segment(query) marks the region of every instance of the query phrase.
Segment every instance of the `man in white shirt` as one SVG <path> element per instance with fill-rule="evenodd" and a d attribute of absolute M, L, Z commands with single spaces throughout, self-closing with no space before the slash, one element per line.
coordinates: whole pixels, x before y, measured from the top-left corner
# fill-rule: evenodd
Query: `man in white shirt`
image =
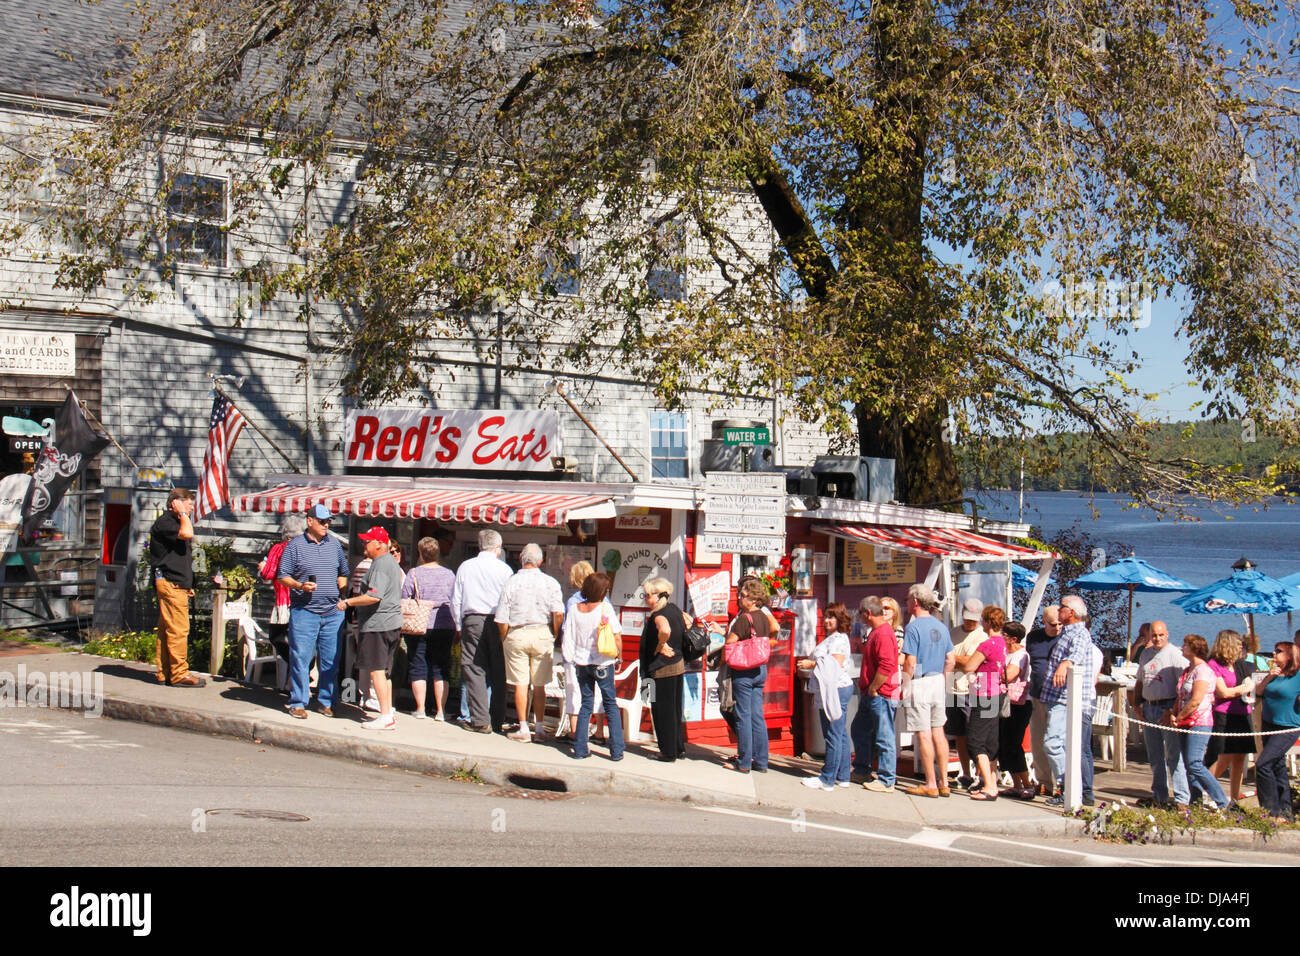
<path fill-rule="evenodd" d="M 1150 624 L 1149 644 L 1140 651 L 1138 674 L 1132 694 L 1142 720 L 1160 725 L 1176 705 L 1177 684 L 1186 665 L 1181 649 L 1170 644 L 1167 626 L 1162 620 Z M 1155 727 L 1143 727 L 1145 742 L 1152 773 L 1152 801 L 1158 805 L 1169 803 L 1171 785 L 1175 804 L 1184 807 L 1190 803 L 1191 795 L 1182 753 L 1182 734 Z"/>
<path fill-rule="evenodd" d="M 525 546 L 521 554 L 522 567 L 503 588 L 495 619 L 503 641 L 506 669 L 506 682 L 513 687 L 519 726 L 509 737 L 527 742 L 534 736 L 544 737 L 545 687 L 551 678 L 554 645 L 563 621 L 564 603 L 559 582 L 539 569 L 544 556 L 538 545 L 531 543 Z M 531 684 L 535 731 L 530 735 L 527 721 L 528 691 Z"/>
<path fill-rule="evenodd" d="M 477 556 L 462 563 L 457 571 L 450 609 L 461 644 L 461 664 L 464 693 L 469 696 L 470 730 L 480 733 L 503 732 L 505 700 L 505 676 L 502 643 L 493 619 L 502 590 L 511 576 L 511 568 L 501 559 L 502 543 L 500 533 L 486 529 L 478 534 L 480 551 Z"/>
<path fill-rule="evenodd" d="M 967 745 L 966 729 L 969 706 L 968 687 L 969 675 L 959 669 L 949 676 L 951 682 L 945 731 L 954 738 L 960 766 L 959 785 L 972 789 L 976 781 L 972 774 L 972 764 Z M 988 638 L 981 625 L 984 603 L 975 597 L 964 601 L 962 623 L 950 629 L 955 659 L 960 666 Z"/>

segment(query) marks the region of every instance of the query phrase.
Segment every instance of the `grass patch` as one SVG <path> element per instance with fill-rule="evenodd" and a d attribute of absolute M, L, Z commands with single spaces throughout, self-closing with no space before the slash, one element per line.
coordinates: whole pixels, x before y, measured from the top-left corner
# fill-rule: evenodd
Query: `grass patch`
<path fill-rule="evenodd" d="M 477 765 L 468 768 L 464 767 L 458 769 L 451 775 L 450 779 L 457 782 L 472 783 L 478 785 L 484 785 L 483 780 L 477 771 Z"/>
<path fill-rule="evenodd" d="M 1296 823 L 1277 825 L 1261 809 L 1233 807 L 1220 811 L 1198 804 L 1184 811 L 1173 809 L 1144 808 L 1118 803 L 1107 803 L 1097 807 L 1080 809 L 1074 815 L 1085 822 L 1086 832 L 1103 841 L 1130 844 L 1167 843 L 1177 834 L 1210 829 L 1243 829 L 1255 831 L 1269 837 L 1282 831 L 1300 829 Z"/>
<path fill-rule="evenodd" d="M 30 634 L 24 631 L 13 631 L 0 628 L 0 641 L 6 641 L 34 646 L 45 647 L 55 650 L 68 651 L 69 649 L 64 643 Z"/>

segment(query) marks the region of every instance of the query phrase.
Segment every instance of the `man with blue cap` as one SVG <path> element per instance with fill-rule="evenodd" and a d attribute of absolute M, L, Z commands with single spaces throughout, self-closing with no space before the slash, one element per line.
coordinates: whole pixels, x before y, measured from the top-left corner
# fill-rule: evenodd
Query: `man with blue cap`
<path fill-rule="evenodd" d="M 295 718 L 306 719 L 310 693 L 309 675 L 312 658 L 318 659 L 318 706 L 324 716 L 331 717 L 336 683 L 338 638 L 345 615 L 336 605 L 350 573 L 343 547 L 328 531 L 333 514 L 327 506 L 318 503 L 307 512 L 307 530 L 284 547 L 279 566 L 279 582 L 290 590 L 290 689 L 289 714 Z"/>

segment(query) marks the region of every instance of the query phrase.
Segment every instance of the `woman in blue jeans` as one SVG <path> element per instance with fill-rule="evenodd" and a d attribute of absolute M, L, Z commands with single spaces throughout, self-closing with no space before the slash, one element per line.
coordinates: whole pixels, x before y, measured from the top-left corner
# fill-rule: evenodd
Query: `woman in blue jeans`
<path fill-rule="evenodd" d="M 593 573 L 586 577 L 580 589 L 580 600 L 566 613 L 561 636 L 564 660 L 573 663 L 581 693 L 581 701 L 572 754 L 576 760 L 589 757 L 588 738 L 595 687 L 600 687 L 607 723 L 610 757 L 613 761 L 623 760 L 624 740 L 614 684 L 614 675 L 619 658 L 601 654 L 598 649 L 598 636 L 601 623 L 608 623 L 618 637 L 621 652 L 621 638 L 618 618 L 614 608 L 606 599 L 610 586 L 610 577 L 603 573 Z"/>
<path fill-rule="evenodd" d="M 1205 765 L 1204 759 L 1213 725 L 1213 706 L 1216 677 L 1206 661 L 1209 651 L 1207 641 L 1199 635 L 1189 634 L 1183 639 L 1182 652 L 1188 664 L 1177 684 L 1177 698 L 1173 714 L 1173 726 L 1183 729 L 1183 754 L 1193 802 L 1203 793 L 1208 795 L 1218 809 L 1224 809 L 1230 804 L 1218 782 Z"/>
<path fill-rule="evenodd" d="M 764 689 L 767 671 L 765 663 L 753 668 L 739 669 L 731 664 L 733 695 L 735 702 L 737 747 L 738 751 L 733 768 L 741 773 L 766 772 L 768 768 L 768 737 L 763 705 Z M 741 582 L 738 598 L 740 612 L 731 624 L 725 642 L 728 646 L 753 638 L 769 640 L 769 648 L 776 643 L 770 639 L 779 632 L 776 620 L 766 608 L 768 588 L 755 577 Z"/>
<path fill-rule="evenodd" d="M 1256 761 L 1257 795 L 1261 808 L 1277 822 L 1291 822 L 1294 818 L 1288 769 L 1286 759 L 1287 754 L 1300 738 L 1300 647 L 1290 641 L 1276 644 L 1268 674 L 1256 679 L 1256 693 L 1263 706 L 1262 718 L 1263 746 Z"/>
<path fill-rule="evenodd" d="M 804 778 L 802 784 L 813 789 L 834 790 L 837 784 L 844 787 L 850 786 L 853 747 L 847 725 L 847 711 L 854 689 L 849 638 L 851 619 L 844 604 L 837 602 L 828 606 L 824 616 L 825 638 L 815 649 L 812 657 L 800 660 L 797 665 L 801 670 L 813 671 L 808 688 L 820 706 L 819 715 L 825 746 L 825 760 L 820 776 Z M 837 695 L 840 706 L 840 716 L 832 721 L 825 711 L 830 696 L 820 686 L 821 674 L 835 674 L 836 686 L 830 690 Z M 834 668 L 825 660 L 828 656 L 834 661 Z"/>

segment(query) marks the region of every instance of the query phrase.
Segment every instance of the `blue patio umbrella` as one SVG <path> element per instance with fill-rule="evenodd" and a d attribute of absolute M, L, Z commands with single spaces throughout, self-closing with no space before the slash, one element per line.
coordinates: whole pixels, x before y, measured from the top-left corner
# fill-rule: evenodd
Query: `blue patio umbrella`
<path fill-rule="evenodd" d="M 1037 573 L 1020 565 L 1012 563 L 1011 567 L 1012 575 L 1012 584 L 1015 589 L 1022 590 L 1032 590 L 1037 581 L 1038 575 Z M 1049 576 L 1049 584 L 1051 580 Z"/>
<path fill-rule="evenodd" d="M 1288 614 L 1300 608 L 1300 590 L 1254 570 L 1237 570 L 1233 575 L 1177 599 L 1172 602 L 1188 613 L 1241 614 L 1246 617 L 1250 632 L 1254 630 L 1253 614 L 1279 615 Z"/>
<path fill-rule="evenodd" d="M 1076 579 L 1072 587 L 1090 590 L 1125 590 L 1129 591 L 1128 642 L 1126 657 L 1131 654 L 1133 594 L 1137 591 L 1150 592 L 1166 592 L 1191 591 L 1195 589 L 1194 585 L 1158 569 L 1136 556 L 1130 556 Z"/>

